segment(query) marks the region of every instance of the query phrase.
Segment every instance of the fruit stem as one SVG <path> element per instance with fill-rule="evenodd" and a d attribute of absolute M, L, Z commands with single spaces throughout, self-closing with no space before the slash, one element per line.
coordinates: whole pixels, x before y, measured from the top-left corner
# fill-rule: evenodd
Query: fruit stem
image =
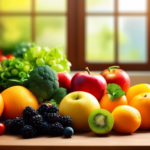
<path fill-rule="evenodd" d="M 115 69 L 119 69 L 121 67 L 117 66 L 112 66 L 108 68 L 108 71 L 111 72 L 111 70 Z"/>
<path fill-rule="evenodd" d="M 147 97 L 146 93 L 143 97 Z"/>
<path fill-rule="evenodd" d="M 90 73 L 90 71 L 88 67 L 85 68 L 85 69 L 88 73 L 89 75 Z"/>

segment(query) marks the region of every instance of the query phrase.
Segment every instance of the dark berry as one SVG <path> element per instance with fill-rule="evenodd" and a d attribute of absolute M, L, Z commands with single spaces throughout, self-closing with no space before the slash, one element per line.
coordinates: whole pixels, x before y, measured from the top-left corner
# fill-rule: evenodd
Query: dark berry
<path fill-rule="evenodd" d="M 58 122 L 55 123 L 50 125 L 49 128 L 49 134 L 52 136 L 58 136 L 63 135 L 63 131 L 64 129 L 62 125 Z"/>
<path fill-rule="evenodd" d="M 48 104 L 44 103 L 37 109 L 37 110 L 40 115 L 42 115 L 45 111 L 47 113 L 49 109 L 50 106 Z"/>
<path fill-rule="evenodd" d="M 39 114 L 38 113 L 35 109 L 30 106 L 28 106 L 24 108 L 23 113 L 23 118 L 26 124 L 29 124 L 29 120 L 34 116 Z"/>
<path fill-rule="evenodd" d="M 37 116 L 33 116 L 30 121 L 30 124 L 34 126 L 35 128 L 41 126 L 43 122 L 43 119 L 41 115 L 35 115 Z"/>
<path fill-rule="evenodd" d="M 42 125 L 37 128 L 38 134 L 43 135 L 47 135 L 48 134 L 49 126 L 48 122 L 43 122 Z"/>
<path fill-rule="evenodd" d="M 60 115 L 57 113 L 48 113 L 47 117 L 47 121 L 50 123 L 53 123 L 61 121 L 60 120 Z"/>
<path fill-rule="evenodd" d="M 43 120 L 43 121 L 47 121 L 47 118 L 48 114 L 49 113 L 45 112 L 42 114 Z"/>
<path fill-rule="evenodd" d="M 12 120 L 8 119 L 9 120 L 4 121 L 5 129 L 5 133 L 10 133 L 10 129 Z"/>
<path fill-rule="evenodd" d="M 66 138 L 70 138 L 74 133 L 74 132 L 73 128 L 69 127 L 68 127 L 64 128 L 64 129 L 63 133 Z"/>
<path fill-rule="evenodd" d="M 16 117 L 16 118 L 12 120 L 10 127 L 10 133 L 13 134 L 20 134 L 21 132 L 22 127 L 25 125 L 23 118 L 19 117 Z"/>
<path fill-rule="evenodd" d="M 59 112 L 59 108 L 53 105 L 50 107 L 49 106 L 48 113 L 58 113 Z"/>
<path fill-rule="evenodd" d="M 36 136 L 37 134 L 37 130 L 32 126 L 30 125 L 26 125 L 22 128 L 21 133 L 22 137 L 26 139 L 28 138 L 32 138 Z"/>
<path fill-rule="evenodd" d="M 71 117 L 69 116 L 63 116 L 60 118 L 60 122 L 63 126 L 64 127 L 72 127 L 73 122 Z"/>

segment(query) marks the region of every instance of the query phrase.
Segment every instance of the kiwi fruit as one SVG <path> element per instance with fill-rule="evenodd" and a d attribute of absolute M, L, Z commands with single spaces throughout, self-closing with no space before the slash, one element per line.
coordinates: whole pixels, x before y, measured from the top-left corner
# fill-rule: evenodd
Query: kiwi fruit
<path fill-rule="evenodd" d="M 111 131 L 113 127 L 114 123 L 114 120 L 112 114 L 108 111 L 104 109 L 97 109 L 93 111 L 92 111 L 88 119 L 89 126 L 93 132 L 95 132 L 97 134 L 105 134 Z"/>

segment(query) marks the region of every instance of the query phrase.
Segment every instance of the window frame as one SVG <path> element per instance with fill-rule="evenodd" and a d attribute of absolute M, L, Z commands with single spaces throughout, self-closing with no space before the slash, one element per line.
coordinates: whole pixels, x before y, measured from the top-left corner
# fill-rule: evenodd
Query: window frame
<path fill-rule="evenodd" d="M 121 13 L 117 11 L 118 9 L 118 0 L 115 0 L 115 12 L 113 13 L 86 13 L 85 10 L 85 0 L 77 0 L 77 9 L 78 7 L 77 16 L 77 38 L 77 50 L 78 56 L 77 67 L 79 70 L 83 70 L 87 65 L 90 69 L 91 70 L 103 70 L 108 67 L 114 65 L 120 66 L 122 69 L 129 70 L 150 70 L 150 42 L 149 43 L 150 39 L 150 1 L 148 0 L 147 8 L 147 12 L 145 13 Z M 91 16 L 91 15 L 96 16 L 108 16 L 113 15 L 115 20 L 114 24 L 115 26 L 115 44 L 114 48 L 115 52 L 115 62 L 113 63 L 104 63 L 86 62 L 85 59 L 85 19 L 86 15 Z M 147 63 L 118 63 L 116 59 L 118 56 L 118 37 L 117 33 L 118 25 L 118 16 L 140 16 L 142 15 L 147 16 L 147 47 L 148 61 Z"/>

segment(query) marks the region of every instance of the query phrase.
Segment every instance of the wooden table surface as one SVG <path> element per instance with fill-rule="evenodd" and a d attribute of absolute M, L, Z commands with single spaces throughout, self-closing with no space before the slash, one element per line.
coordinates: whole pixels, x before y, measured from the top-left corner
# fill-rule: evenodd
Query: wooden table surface
<path fill-rule="evenodd" d="M 22 136 L 4 135 L 0 136 L 0 150 L 132 150 L 150 150 L 150 131 L 137 131 L 136 133 L 128 135 L 123 135 L 117 134 L 114 132 L 112 132 L 105 136 L 97 136 L 92 132 L 80 133 L 76 133 L 76 134 L 72 136 L 72 138 L 67 139 L 63 137 L 54 137 L 44 136 L 38 137 L 31 139 L 22 139 Z"/>

